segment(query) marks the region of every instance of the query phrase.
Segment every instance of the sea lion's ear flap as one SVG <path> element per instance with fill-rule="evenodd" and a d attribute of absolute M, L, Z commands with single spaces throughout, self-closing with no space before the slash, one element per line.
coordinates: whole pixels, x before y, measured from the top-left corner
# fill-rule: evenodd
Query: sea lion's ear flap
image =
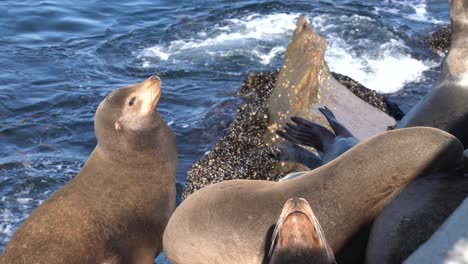
<path fill-rule="evenodd" d="M 114 127 L 116 131 L 120 131 L 122 129 L 121 126 L 120 122 L 118 121 L 116 121 L 114 125 Z"/>

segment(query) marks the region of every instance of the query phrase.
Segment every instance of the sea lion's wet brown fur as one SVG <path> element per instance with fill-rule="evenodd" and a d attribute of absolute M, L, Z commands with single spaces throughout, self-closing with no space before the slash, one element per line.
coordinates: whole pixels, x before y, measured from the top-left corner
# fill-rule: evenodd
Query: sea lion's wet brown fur
<path fill-rule="evenodd" d="M 155 255 L 162 249 L 162 235 L 167 222 L 175 207 L 175 178 L 177 163 L 177 153 L 174 135 L 155 110 L 161 91 L 161 82 L 159 77 L 151 77 L 142 83 L 113 91 L 99 106 L 95 118 L 95 128 L 98 144 L 78 175 L 36 209 L 20 227 L 7 246 L 0 260 L 2 264 L 42 263 L 46 264 L 65 263 L 153 263 Z"/>
<path fill-rule="evenodd" d="M 311 263 L 320 264 L 324 264 L 335 263 L 333 253 L 327 242 L 320 225 L 308 202 L 302 198 L 291 198 L 286 202 L 284 206 L 273 233 L 272 243 L 269 254 L 269 260 L 268 264 L 307 264 Z"/>
<path fill-rule="evenodd" d="M 326 238 L 334 252 L 338 252 L 352 235 L 375 218 L 395 194 L 415 178 L 432 170 L 447 167 L 454 167 L 462 162 L 463 148 L 460 142 L 449 134 L 437 129 L 420 127 L 389 131 L 369 139 L 359 144 L 328 164 L 292 179 L 278 182 L 239 180 L 226 181 L 206 187 L 192 194 L 181 203 L 172 216 L 164 233 L 164 247 L 166 254 L 172 262 L 178 264 L 233 263 L 258 264 L 263 262 L 269 232 L 275 225 L 285 202 L 291 197 L 303 197 L 309 202 L 322 226 Z"/>

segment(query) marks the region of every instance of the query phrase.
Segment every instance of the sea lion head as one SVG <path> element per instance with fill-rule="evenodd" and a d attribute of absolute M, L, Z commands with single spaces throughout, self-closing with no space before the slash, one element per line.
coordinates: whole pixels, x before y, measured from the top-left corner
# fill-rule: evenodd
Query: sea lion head
<path fill-rule="evenodd" d="M 323 234 L 321 227 L 308 202 L 302 198 L 291 198 L 284 204 L 283 209 L 273 233 L 272 242 L 269 253 L 269 264 L 286 263 L 335 263 L 334 255 Z"/>
<path fill-rule="evenodd" d="M 101 102 L 97 110 L 95 118 L 95 131 L 99 148 L 104 152 L 112 152 L 113 157 L 120 154 L 127 157 L 131 153 L 146 153 L 157 149 L 158 141 L 158 132 L 166 127 L 156 109 L 161 93 L 161 79 L 157 76 L 152 76 L 141 83 L 114 90 Z"/>

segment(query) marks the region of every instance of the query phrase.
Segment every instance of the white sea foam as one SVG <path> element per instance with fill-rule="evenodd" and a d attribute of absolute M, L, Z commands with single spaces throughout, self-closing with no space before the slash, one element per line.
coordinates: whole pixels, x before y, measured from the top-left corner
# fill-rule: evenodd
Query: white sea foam
<path fill-rule="evenodd" d="M 401 15 L 401 10 L 407 10 L 412 12 L 405 17 L 411 20 L 431 23 L 438 24 L 442 24 L 447 22 L 437 19 L 432 16 L 427 10 L 427 4 L 426 0 L 407 0 L 399 1 L 386 0 L 382 3 L 390 7 L 384 8 L 376 8 L 377 12 L 383 11 L 397 15 Z"/>
<path fill-rule="evenodd" d="M 16 201 L 21 204 L 28 204 L 32 201 L 34 200 L 31 198 L 17 198 Z"/>
<path fill-rule="evenodd" d="M 8 238 L 12 236 L 14 231 L 14 224 L 18 221 L 19 221 L 18 217 L 13 214 L 9 209 L 5 208 L 1 214 L 0 215 L 0 234 L 2 234 Z"/>
<path fill-rule="evenodd" d="M 392 93 L 402 88 L 406 83 L 420 80 L 423 72 L 438 64 L 433 61 L 422 61 L 412 57 L 409 53 L 409 49 L 400 38 L 384 28 L 376 21 L 370 17 L 357 15 L 347 16 L 338 16 L 330 14 L 323 14 L 308 18 L 313 28 L 327 38 L 328 44 L 326 55 L 326 60 L 332 70 L 347 75 L 368 87 L 383 93 Z M 210 63 L 206 58 L 221 59 L 232 56 L 241 56 L 248 57 L 261 64 L 268 65 L 274 60 L 283 55 L 295 26 L 298 14 L 277 13 L 266 15 L 253 14 L 235 19 L 228 19 L 217 25 L 210 32 L 202 31 L 195 34 L 193 38 L 175 40 L 170 42 L 149 47 L 140 52 L 138 56 L 141 60 L 143 67 L 151 67 L 157 61 L 169 61 L 174 62 L 187 61 L 192 64 L 201 63 L 205 66 Z M 404 4 L 412 6 L 415 11 L 414 15 L 420 18 L 428 16 L 424 0 L 406 0 Z M 396 12 L 405 6 L 392 4 Z M 367 31 L 378 35 L 372 36 L 367 36 Z"/>
<path fill-rule="evenodd" d="M 380 33 L 389 40 L 380 44 L 376 43 L 375 39 L 364 38 L 361 36 L 367 34 L 358 31 L 377 23 L 372 18 L 357 15 L 334 17 L 330 15 L 321 15 L 311 19 L 312 26 L 320 32 L 324 32 L 328 41 L 328 47 L 325 56 L 325 58 L 331 70 L 349 76 L 367 87 L 375 90 L 381 93 L 390 93 L 395 92 L 402 88 L 406 83 L 420 80 L 423 72 L 438 65 L 433 61 L 421 61 L 414 58 L 409 54 L 409 48 L 405 45 L 403 41 L 387 32 Z M 349 30 L 358 37 L 352 38 L 345 38 L 342 34 L 343 29 L 341 24 L 359 25 Z M 370 30 L 378 31 L 378 28 Z"/>
<path fill-rule="evenodd" d="M 269 65 L 273 58 L 274 58 L 285 51 L 286 49 L 285 47 L 279 46 L 277 47 L 275 47 L 265 54 L 260 52 L 256 50 L 252 51 L 254 52 L 252 53 L 261 59 L 260 62 L 265 65 Z"/>
<path fill-rule="evenodd" d="M 142 55 L 146 57 L 158 57 L 162 60 L 166 60 L 169 58 L 170 54 L 166 53 L 163 50 L 162 52 L 163 47 L 159 46 L 154 46 L 144 50 Z"/>
<path fill-rule="evenodd" d="M 209 37 L 209 33 L 203 31 L 196 33 L 197 38 L 175 40 L 165 44 L 156 45 L 145 49 L 140 53 L 139 57 L 143 62 L 143 67 L 148 67 L 152 65 L 148 61 L 152 58 L 157 58 L 163 61 L 176 57 L 190 54 L 223 55 L 234 49 L 238 48 L 256 57 L 262 65 L 270 63 L 272 58 L 284 51 L 284 41 L 290 33 L 294 30 L 296 21 L 299 14 L 293 14 L 280 13 L 267 15 L 252 14 L 241 18 L 231 19 L 224 20 L 223 26 L 217 25 L 214 27 L 212 36 Z M 280 46 L 265 47 L 255 46 L 258 40 L 263 40 L 274 44 L 279 41 L 282 42 Z"/>
<path fill-rule="evenodd" d="M 437 63 L 432 61 L 421 61 L 413 58 L 405 52 L 405 46 L 399 41 L 393 39 L 388 43 L 382 44 L 379 48 L 382 52 L 376 56 L 368 54 L 364 54 L 360 56 L 355 54 L 346 47 L 346 43 L 339 39 L 331 39 L 330 43 L 333 48 L 327 50 L 326 55 L 326 60 L 331 70 L 351 77 L 365 86 L 381 93 L 392 93 L 397 91 L 402 88 L 406 83 L 420 80 L 423 72 L 433 67 L 437 66 Z"/>

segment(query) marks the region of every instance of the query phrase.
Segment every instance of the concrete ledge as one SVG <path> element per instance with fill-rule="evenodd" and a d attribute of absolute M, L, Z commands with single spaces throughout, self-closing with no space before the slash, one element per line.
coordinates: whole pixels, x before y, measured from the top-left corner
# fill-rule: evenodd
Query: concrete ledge
<path fill-rule="evenodd" d="M 432 237 L 410 256 L 404 263 L 407 264 L 417 264 L 424 263 L 428 264 L 432 263 L 459 264 L 468 263 L 468 197 L 463 202 L 438 230 L 434 233 Z"/>

